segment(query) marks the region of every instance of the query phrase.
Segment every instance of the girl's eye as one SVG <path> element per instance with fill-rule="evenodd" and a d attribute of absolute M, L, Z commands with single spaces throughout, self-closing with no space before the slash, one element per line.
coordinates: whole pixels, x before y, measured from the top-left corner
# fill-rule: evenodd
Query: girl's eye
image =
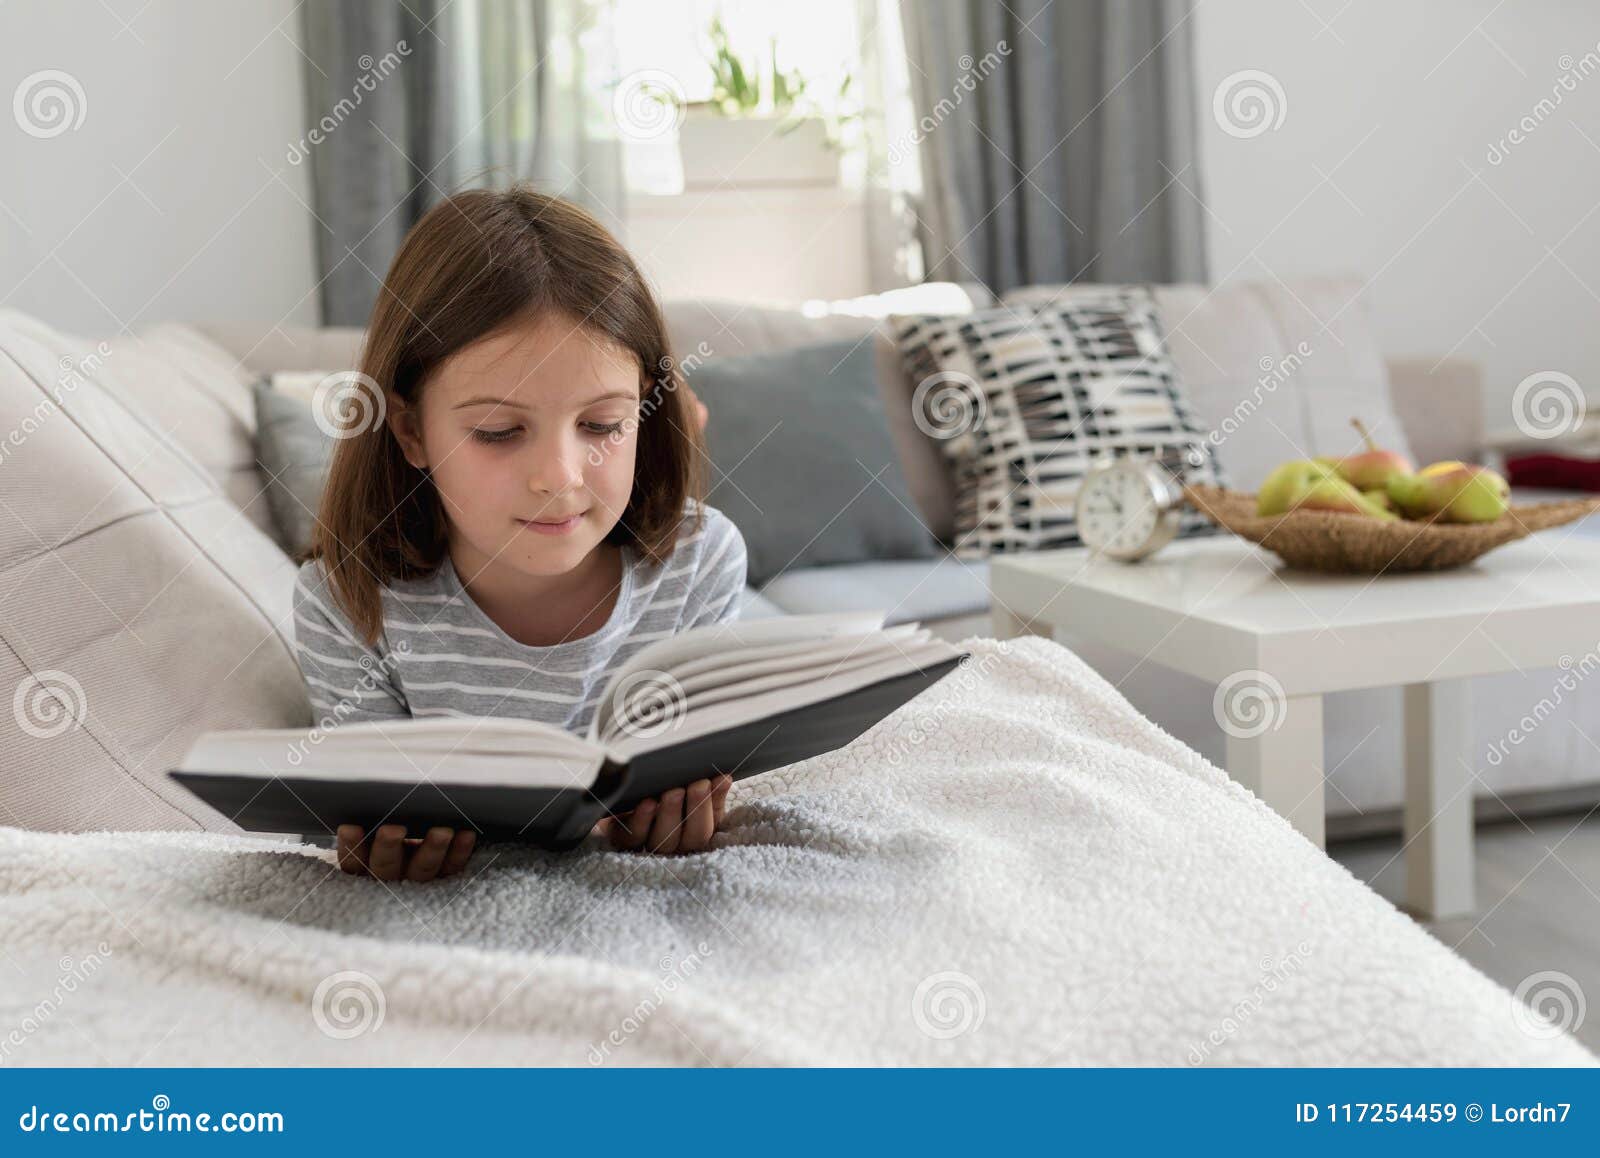
<path fill-rule="evenodd" d="M 473 429 L 472 435 L 476 441 L 485 444 L 493 444 L 503 442 L 514 436 L 519 428 L 507 428 L 503 430 L 495 430 Z"/>
<path fill-rule="evenodd" d="M 621 420 L 613 423 L 605 423 L 587 422 L 582 424 L 592 433 L 599 435 L 606 435 L 615 433 L 621 430 L 624 424 Z"/>

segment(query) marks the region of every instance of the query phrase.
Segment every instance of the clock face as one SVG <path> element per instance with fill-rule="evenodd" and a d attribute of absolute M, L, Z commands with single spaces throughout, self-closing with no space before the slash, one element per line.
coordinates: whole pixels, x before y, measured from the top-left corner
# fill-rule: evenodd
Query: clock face
<path fill-rule="evenodd" d="M 1091 473 L 1083 482 L 1077 509 L 1078 531 L 1083 542 L 1093 549 L 1115 555 L 1133 554 L 1150 541 L 1156 532 L 1159 515 L 1150 485 L 1139 471 L 1126 469 L 1112 469 Z"/>

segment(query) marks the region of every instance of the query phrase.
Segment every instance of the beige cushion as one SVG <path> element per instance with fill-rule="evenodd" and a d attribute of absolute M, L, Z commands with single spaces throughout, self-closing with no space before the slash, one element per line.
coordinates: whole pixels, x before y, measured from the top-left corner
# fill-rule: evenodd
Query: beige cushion
<path fill-rule="evenodd" d="M 233 358 L 255 379 L 282 371 L 344 370 L 356 367 L 364 331 L 359 327 L 273 327 L 269 329 L 245 323 L 222 323 L 206 322 L 193 327 L 209 341 Z"/>
<path fill-rule="evenodd" d="M 204 828 L 231 831 L 231 822 L 189 798 L 164 777 L 200 731 L 216 728 L 306 726 L 311 716 L 291 648 L 290 603 L 294 566 L 220 491 L 211 473 L 164 433 L 162 424 L 136 404 L 127 385 L 146 370 L 112 372 L 111 361 L 136 350 L 113 343 L 96 347 L 12 314 L 0 322 L 0 554 L 0 691 L 14 710 L 0 712 L 0 823 L 49 830 Z"/>
<path fill-rule="evenodd" d="M 261 529 L 272 535 L 273 525 L 264 498 L 253 445 L 255 423 L 249 376 L 231 355 L 192 327 L 176 324 L 155 325 L 99 343 L 62 334 L 33 317 L 16 311 L 0 311 L 0 325 L 31 337 L 47 346 L 62 339 L 85 351 L 100 350 L 95 377 L 104 387 L 132 402 L 206 471 L 224 493 Z"/>

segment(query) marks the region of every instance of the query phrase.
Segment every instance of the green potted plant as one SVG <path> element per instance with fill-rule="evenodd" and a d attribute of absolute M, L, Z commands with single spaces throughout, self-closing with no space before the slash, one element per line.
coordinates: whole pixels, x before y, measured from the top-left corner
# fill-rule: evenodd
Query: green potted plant
<path fill-rule="evenodd" d="M 677 134 L 686 188 L 728 184 L 750 186 L 836 185 L 840 177 L 838 148 L 844 127 L 859 115 L 849 107 L 851 82 L 848 72 L 829 99 L 819 99 L 807 77 L 781 66 L 775 39 L 765 57 L 741 57 L 734 49 L 719 17 L 708 28 L 706 59 L 712 74 L 712 98 L 689 104 Z"/>

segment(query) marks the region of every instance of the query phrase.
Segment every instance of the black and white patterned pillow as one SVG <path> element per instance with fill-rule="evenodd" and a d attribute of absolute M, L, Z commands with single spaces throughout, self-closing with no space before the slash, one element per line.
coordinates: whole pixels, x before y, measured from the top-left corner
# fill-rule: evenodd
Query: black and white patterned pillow
<path fill-rule="evenodd" d="M 1025 301 L 957 316 L 896 316 L 893 331 L 914 383 L 914 419 L 953 462 L 957 490 L 954 554 L 976 559 L 995 553 L 1080 545 L 1073 508 L 1080 481 L 1092 467 L 1125 454 L 1146 458 L 1175 454 L 1182 463 L 1185 481 L 1225 485 L 1210 440 L 1185 399 L 1166 346 L 1153 297 L 1144 286 L 1078 286 L 1052 291 L 1046 300 Z M 1184 509 L 1179 535 L 1208 534 L 1214 530 L 1197 511 Z"/>

